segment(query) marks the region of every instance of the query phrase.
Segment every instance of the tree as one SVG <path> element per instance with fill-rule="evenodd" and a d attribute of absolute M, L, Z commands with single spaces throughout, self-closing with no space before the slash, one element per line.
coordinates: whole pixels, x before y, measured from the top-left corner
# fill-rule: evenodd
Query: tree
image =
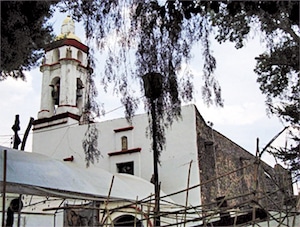
<path fill-rule="evenodd" d="M 62 11 L 69 12 L 73 18 L 84 23 L 87 38 L 89 43 L 95 42 L 99 50 L 105 50 L 109 53 L 106 62 L 106 69 L 101 81 L 105 84 L 113 83 L 116 89 L 122 96 L 122 102 L 126 108 L 126 115 L 129 120 L 137 106 L 138 98 L 133 96 L 132 88 L 130 86 L 132 81 L 138 81 L 143 94 L 142 75 L 151 72 L 160 73 L 163 77 L 162 83 L 163 91 L 156 109 L 158 125 L 165 126 L 171 124 L 173 120 L 180 116 L 180 106 L 182 101 L 191 100 L 193 93 L 192 75 L 187 71 L 182 79 L 177 76 L 183 63 L 188 63 L 191 58 L 190 52 L 194 43 L 202 43 L 202 55 L 204 60 L 203 71 L 204 84 L 203 89 L 203 98 L 207 103 L 222 106 L 221 88 L 213 74 L 217 64 L 210 48 L 210 40 L 214 31 L 215 37 L 220 43 L 227 41 L 236 42 L 236 48 L 241 48 L 250 36 L 253 29 L 261 34 L 266 44 L 266 52 L 258 56 L 255 71 L 258 75 L 258 82 L 262 91 L 267 97 L 267 104 L 271 113 L 275 113 L 284 118 L 291 124 L 300 124 L 297 118 L 299 111 L 299 89 L 299 1 L 188 1 L 128 0 L 124 1 L 112 0 L 106 1 L 98 0 L 94 1 L 86 0 L 77 1 L 73 0 L 64 0 L 58 6 Z M 159 144 L 163 147 L 164 139 L 164 126 L 159 131 Z M 145 108 L 150 115 L 151 109 L 150 100 L 145 100 Z M 111 44 L 109 39 L 113 36 L 118 38 Z M 274 105 L 278 98 L 285 103 Z M 21 64 L 17 64 L 15 68 L 20 69 Z M 135 62 L 131 62 L 132 57 L 135 57 Z"/>
<path fill-rule="evenodd" d="M 276 115 L 299 132 L 300 128 L 300 90 L 299 67 L 299 1 L 263 1 L 259 2 L 249 1 L 233 1 L 228 3 L 226 7 L 228 12 L 216 14 L 213 20 L 214 25 L 218 27 L 218 34 L 216 38 L 221 42 L 228 40 L 236 42 L 236 47 L 241 48 L 243 43 L 250 31 L 250 27 L 257 26 L 264 38 L 267 45 L 266 51 L 256 58 L 257 64 L 254 70 L 258 76 L 257 81 L 260 85 L 260 89 L 266 96 L 266 103 L 269 113 Z M 300 171 L 299 160 L 300 162 L 299 134 L 291 134 L 291 139 L 294 140 L 294 146 L 269 149 L 269 152 L 287 163 L 294 174 L 299 177 Z"/>
<path fill-rule="evenodd" d="M 57 1 L 1 1 L 1 59 L 0 72 L 1 70 L 0 80 L 3 80 L 8 77 L 25 79 L 23 71 L 25 70 L 29 70 L 38 65 L 40 59 L 43 55 L 43 49 L 46 43 L 50 42 L 54 37 L 52 34 L 52 26 L 46 23 L 47 19 L 52 15 L 53 11 L 52 6 L 54 6 Z"/>
<path fill-rule="evenodd" d="M 193 84 L 188 73 L 184 79 L 177 78 L 177 73 L 183 63 L 188 63 L 191 58 L 190 51 L 193 44 L 201 42 L 203 49 L 202 54 L 204 59 L 203 74 L 204 81 L 203 92 L 203 99 L 208 103 L 213 103 L 222 106 L 221 89 L 213 74 L 217 63 L 210 50 L 210 38 L 212 31 L 216 32 L 216 39 L 221 43 L 227 41 L 236 42 L 236 48 L 242 48 L 251 34 L 251 28 L 259 32 L 264 39 L 267 47 L 266 52 L 257 57 L 257 65 L 254 70 L 258 75 L 257 81 L 260 85 L 260 89 L 268 97 L 266 102 L 271 113 L 276 113 L 290 124 L 299 126 L 299 1 L 229 1 L 225 2 L 217 1 L 141 1 L 131 0 L 123 2 L 113 1 L 106 2 L 100 1 L 66 1 L 66 8 L 73 9 L 73 14 L 76 19 L 84 21 L 87 37 L 91 40 L 95 41 L 100 50 L 108 47 L 105 38 L 112 34 L 119 37 L 113 48 L 108 46 L 109 56 L 107 60 L 106 72 L 102 82 L 107 83 L 114 82 L 123 97 L 123 104 L 132 108 L 127 108 L 127 116 L 131 116 L 137 101 L 131 95 L 128 77 L 141 81 L 141 77 L 146 73 L 155 72 L 163 75 L 163 92 L 157 109 L 158 125 L 169 125 L 174 118 L 180 116 L 180 105 L 182 100 L 190 100 L 193 95 Z M 135 52 L 136 62 L 134 66 L 129 64 L 130 51 Z M 160 137 L 159 144 L 164 144 L 163 127 L 159 131 Z M 148 99 L 145 107 L 150 114 L 152 108 Z M 276 98 L 280 98 L 282 105 L 275 105 Z M 111 50 L 117 49 L 118 53 Z"/>

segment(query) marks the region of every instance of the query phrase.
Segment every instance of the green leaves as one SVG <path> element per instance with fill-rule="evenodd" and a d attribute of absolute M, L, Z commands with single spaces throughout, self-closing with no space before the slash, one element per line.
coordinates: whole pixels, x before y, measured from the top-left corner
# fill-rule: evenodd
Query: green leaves
<path fill-rule="evenodd" d="M 1 63 L 0 68 L 1 72 L 0 79 L 1 81 L 9 76 L 17 79 L 18 78 L 25 79 L 23 72 L 23 70 L 29 70 L 39 64 L 39 61 L 43 54 L 42 51 L 46 43 L 50 42 L 53 38 L 52 33 L 52 27 L 46 23 L 47 19 L 52 15 L 52 7 L 58 2 L 54 1 L 29 1 L 31 2 L 23 1 L 1 1 Z"/>
<path fill-rule="evenodd" d="M 106 88 L 112 82 L 115 90 L 122 95 L 121 101 L 126 107 L 126 115 L 129 119 L 133 115 L 137 105 L 137 101 L 131 86 L 136 81 L 141 85 L 142 81 L 141 77 L 146 73 L 153 72 L 162 74 L 162 95 L 157 101 L 158 113 L 167 117 L 158 119 L 160 124 L 168 125 L 176 118 L 180 116 L 180 104 L 193 98 L 193 84 L 190 79 L 193 75 L 185 74 L 182 79 L 178 77 L 178 72 L 183 64 L 188 64 L 191 57 L 191 49 L 196 42 L 202 44 L 202 55 L 204 60 L 203 71 L 204 84 L 202 93 L 205 102 L 212 103 L 222 106 L 221 88 L 213 73 L 218 64 L 211 52 L 209 39 L 212 31 L 216 32 L 216 40 L 221 43 L 227 41 L 234 42 L 237 48 L 242 48 L 248 38 L 252 28 L 261 36 L 267 45 L 266 52 L 261 54 L 257 59 L 255 71 L 258 75 L 258 82 L 262 91 L 267 97 L 267 103 L 270 110 L 282 117 L 290 123 L 298 123 L 294 115 L 299 109 L 299 1 L 188 1 L 128 0 L 124 1 L 112 0 L 107 1 L 99 0 L 92 1 L 88 0 L 66 0 L 59 3 L 60 10 L 70 13 L 75 20 L 83 22 L 89 47 L 94 41 L 99 51 L 108 50 L 105 72 L 101 80 Z M 1 80 L 8 76 L 25 78 L 21 70 L 30 69 L 37 65 L 42 54 L 40 51 L 46 42 L 51 41 L 51 27 L 46 24 L 46 20 L 52 13 L 51 8 L 58 2 L 39 1 L 41 2 L 1 2 Z M 88 107 L 98 111 L 92 100 Z M 90 96 L 91 100 L 96 94 L 92 86 Z M 150 106 L 146 99 L 145 109 L 150 113 Z M 274 106 L 275 101 L 280 98 L 281 106 Z M 144 92 L 143 87 L 139 89 Z"/>

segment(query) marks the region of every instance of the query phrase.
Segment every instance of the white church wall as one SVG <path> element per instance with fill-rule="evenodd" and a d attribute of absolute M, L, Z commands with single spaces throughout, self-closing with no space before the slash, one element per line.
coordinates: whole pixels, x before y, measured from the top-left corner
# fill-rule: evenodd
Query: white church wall
<path fill-rule="evenodd" d="M 40 68 L 44 70 L 41 106 L 42 106 L 39 119 L 34 126 L 33 143 L 33 151 L 44 154 L 56 159 L 63 160 L 71 157 L 70 165 L 86 166 L 85 154 L 82 144 L 89 125 L 79 125 L 79 121 L 70 117 L 68 113 L 76 114 L 79 118 L 85 103 L 84 96 L 81 104 L 77 106 L 78 78 L 82 81 L 84 88 L 86 85 L 86 69 L 80 66 L 79 60 L 84 67 L 87 62 L 87 54 L 78 52 L 83 50 L 76 45 L 84 45 L 77 39 L 75 46 L 68 43 L 49 51 L 46 55 L 46 62 L 51 58 L 53 66 L 45 65 Z M 149 122 L 147 114 L 142 114 L 134 117 L 131 125 L 123 118 L 91 124 L 97 128 L 98 143 L 97 148 L 101 153 L 98 161 L 95 157 L 94 163 L 88 163 L 114 173 L 123 172 L 133 174 L 144 179 L 149 182 L 153 174 L 153 157 L 151 135 L 148 126 Z M 200 184 L 199 167 L 197 157 L 197 147 L 195 107 L 191 105 L 182 108 L 182 118 L 174 122 L 172 126 L 166 130 L 166 142 L 165 149 L 161 152 L 159 170 L 159 179 L 161 183 L 161 189 L 167 194 L 182 190 L 191 185 Z M 188 201 L 185 201 L 186 194 L 182 193 L 172 197 L 177 202 L 183 205 L 187 204 L 200 205 L 200 189 L 198 188 L 189 193 Z M 51 93 L 53 88 L 49 86 L 55 78 L 59 77 L 59 103 L 54 111 L 54 100 Z M 73 29 L 72 19 L 67 17 L 62 26 L 66 29 Z M 58 38 L 66 37 L 70 40 L 77 37 L 69 34 L 63 32 Z M 44 110 L 50 114 L 43 114 Z M 47 119 L 50 115 L 54 118 Z"/>
<path fill-rule="evenodd" d="M 162 152 L 161 161 L 160 177 L 162 180 L 162 187 L 166 193 L 170 193 L 185 189 L 188 187 L 188 181 L 190 186 L 196 185 L 200 183 L 199 166 L 198 162 L 196 138 L 195 107 L 192 105 L 182 107 L 182 120 L 175 121 L 171 127 L 166 132 L 166 150 Z M 189 192 L 187 204 L 190 205 L 197 205 L 201 204 L 200 191 L 200 187 L 199 187 Z M 186 192 L 170 197 L 175 201 L 181 204 L 186 204 Z"/>
<path fill-rule="evenodd" d="M 150 182 L 153 172 L 153 154 L 151 150 L 151 139 L 146 136 L 146 129 L 148 125 L 148 117 L 146 114 L 138 115 L 133 118 L 133 129 L 116 133 L 114 129 L 126 128 L 130 126 L 124 118 L 97 123 L 95 123 L 98 130 L 98 147 L 101 152 L 101 156 L 98 163 L 95 159 L 95 165 L 113 173 L 117 173 L 117 163 L 134 162 L 134 174 Z M 196 139 L 195 118 L 195 113 L 194 106 L 187 106 L 182 108 L 182 119 L 173 123 L 172 127 L 166 130 L 166 147 L 161 153 L 159 171 L 159 178 L 161 182 L 161 188 L 166 193 L 172 193 L 187 188 L 188 177 L 190 181 L 190 186 L 198 184 L 200 180 L 198 167 Z M 33 143 L 33 151 L 47 155 L 60 160 L 73 156 L 74 160 L 71 164 L 85 166 L 85 155 L 82 146 L 84 135 L 87 129 L 87 125 L 78 125 L 74 124 L 67 127 L 60 125 L 39 130 L 34 132 Z M 108 154 L 121 151 L 121 136 L 128 136 L 128 150 L 138 148 L 142 150 L 132 153 L 114 155 Z M 189 197 L 189 204 L 199 205 L 200 201 L 200 189 L 198 188 L 190 192 Z M 186 193 L 182 193 L 171 198 L 178 202 L 185 205 Z M 192 163 L 190 168 L 190 161 Z"/>

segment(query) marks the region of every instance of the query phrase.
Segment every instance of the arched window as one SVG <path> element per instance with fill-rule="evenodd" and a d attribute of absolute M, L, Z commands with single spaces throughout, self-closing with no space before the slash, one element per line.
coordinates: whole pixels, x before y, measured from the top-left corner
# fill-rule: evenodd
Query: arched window
<path fill-rule="evenodd" d="M 81 51 L 78 51 L 77 54 L 77 58 L 81 63 L 83 60 L 83 55 Z"/>
<path fill-rule="evenodd" d="M 54 63 L 58 62 L 59 58 L 60 58 L 60 54 L 59 49 L 55 49 L 53 50 L 52 63 Z"/>
<path fill-rule="evenodd" d="M 78 78 L 77 77 L 76 93 L 76 105 L 77 107 L 81 107 L 82 105 L 83 87 L 84 88 L 82 81 Z"/>
<path fill-rule="evenodd" d="M 59 105 L 60 88 L 60 79 L 61 78 L 57 77 L 53 79 L 51 84 L 50 85 L 52 88 L 51 94 L 54 101 L 54 105 Z"/>
<path fill-rule="evenodd" d="M 71 48 L 68 48 L 66 52 L 66 58 L 72 58 L 72 52 Z"/>
<path fill-rule="evenodd" d="M 128 150 L 128 140 L 126 136 L 122 136 L 121 139 L 121 144 L 122 150 Z"/>
<path fill-rule="evenodd" d="M 127 226 L 134 226 L 139 227 L 143 226 L 140 220 L 135 217 L 136 216 L 130 215 L 123 215 L 117 218 L 113 221 L 113 226 L 118 227 L 125 226 L 129 227 Z"/>

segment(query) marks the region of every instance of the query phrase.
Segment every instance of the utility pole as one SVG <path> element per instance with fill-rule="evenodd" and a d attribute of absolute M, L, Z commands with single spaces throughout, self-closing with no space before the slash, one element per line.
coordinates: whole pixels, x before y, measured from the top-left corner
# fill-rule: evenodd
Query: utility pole
<path fill-rule="evenodd" d="M 144 84 L 145 96 L 150 100 L 151 104 L 151 110 L 152 132 L 152 138 L 153 160 L 154 176 L 155 196 L 154 219 L 154 225 L 156 226 L 160 226 L 160 188 L 158 172 L 158 161 L 159 163 L 158 157 L 159 153 L 157 145 L 157 118 L 156 111 L 157 99 L 161 96 L 162 90 L 162 75 L 158 73 L 151 72 L 144 75 L 142 79 L 143 79 Z"/>

